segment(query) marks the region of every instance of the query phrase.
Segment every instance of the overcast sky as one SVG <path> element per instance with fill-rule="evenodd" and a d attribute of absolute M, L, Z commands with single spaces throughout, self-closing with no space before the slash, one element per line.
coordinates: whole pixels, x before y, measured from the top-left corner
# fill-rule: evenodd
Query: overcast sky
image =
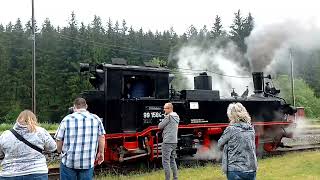
<path fill-rule="evenodd" d="M 128 25 L 132 25 L 136 29 L 141 27 L 145 30 L 151 29 L 152 31 L 159 30 L 168 30 L 171 26 L 180 34 L 186 31 L 188 27 L 192 24 L 198 28 L 202 28 L 204 24 L 211 28 L 215 15 L 221 16 L 225 27 L 229 27 L 236 11 L 240 9 L 245 16 L 250 11 L 255 19 L 257 27 L 263 27 L 263 25 L 284 21 L 288 19 L 313 24 L 320 26 L 319 1 L 313 0 L 301 0 L 297 1 L 293 0 L 202 0 L 110 0 L 35 0 L 35 15 L 38 23 L 42 24 L 45 18 L 49 18 L 54 26 L 66 26 L 72 10 L 75 12 L 78 22 L 83 22 L 87 24 L 93 20 L 93 16 L 97 15 L 101 17 L 105 26 L 109 16 L 113 21 L 125 19 Z M 10 21 L 14 22 L 20 17 L 24 25 L 31 16 L 31 0 L 0 0 L 0 23 L 6 24 Z"/>

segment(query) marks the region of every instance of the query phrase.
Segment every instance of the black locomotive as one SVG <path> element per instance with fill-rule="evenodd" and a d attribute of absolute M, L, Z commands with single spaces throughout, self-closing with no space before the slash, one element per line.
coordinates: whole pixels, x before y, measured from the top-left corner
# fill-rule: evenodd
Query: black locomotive
<path fill-rule="evenodd" d="M 174 110 L 178 113 L 181 119 L 179 126 L 179 134 L 178 153 L 181 155 L 192 155 L 199 151 L 199 145 L 209 148 L 213 145 L 211 142 L 218 139 L 221 135 L 224 129 L 228 124 L 228 119 L 226 113 L 228 105 L 233 102 L 240 102 L 246 107 L 252 118 L 256 131 L 257 146 L 264 148 L 264 150 L 270 151 L 278 147 L 281 141 L 281 138 L 288 135 L 285 128 L 289 126 L 292 122 L 288 120 L 289 115 L 292 115 L 297 111 L 281 98 L 276 96 L 280 91 L 269 85 L 264 83 L 265 78 L 262 72 L 253 72 L 254 95 L 249 96 L 247 91 L 241 97 L 233 92 L 229 98 L 221 98 L 218 90 L 212 90 L 212 78 L 205 73 L 200 74 L 194 78 L 194 90 L 183 90 L 177 93 L 170 85 L 171 78 L 169 69 L 157 67 L 127 65 L 122 59 L 114 59 L 112 64 L 81 64 L 80 72 L 88 72 L 91 74 L 90 81 L 95 90 L 86 91 L 81 94 L 87 101 L 89 107 L 89 111 L 94 113 L 103 119 L 103 123 L 107 133 L 106 138 L 106 151 L 105 153 L 106 161 L 119 161 L 134 160 L 145 157 L 151 160 L 161 157 L 161 137 L 157 125 L 163 117 L 163 105 L 167 102 L 172 102 L 174 106 Z"/>

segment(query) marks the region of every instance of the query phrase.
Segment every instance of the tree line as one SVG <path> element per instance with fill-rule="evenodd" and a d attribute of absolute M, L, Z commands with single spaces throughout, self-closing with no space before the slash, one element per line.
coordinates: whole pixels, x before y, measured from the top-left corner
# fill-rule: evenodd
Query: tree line
<path fill-rule="evenodd" d="M 154 32 L 141 28 L 137 30 L 127 24 L 125 20 L 121 22 L 117 21 L 113 21 L 109 18 L 106 25 L 103 24 L 100 16 L 94 16 L 91 24 L 78 23 L 75 13 L 71 13 L 70 19 L 67 26 L 63 27 L 52 25 L 48 18 L 40 25 L 37 24 L 36 31 L 36 50 L 37 114 L 41 122 L 57 122 L 65 113 L 75 97 L 82 91 L 92 88 L 85 77 L 79 76 L 79 63 L 99 63 L 103 62 L 110 63 L 111 59 L 117 57 L 127 59 L 129 64 L 141 65 L 146 61 L 155 60 L 164 64 L 171 68 L 177 67 L 177 62 L 169 55 L 180 47 L 191 41 L 201 41 L 205 40 L 210 43 L 215 43 L 222 47 L 231 41 L 236 44 L 240 52 L 245 53 L 246 49 L 245 38 L 249 36 L 254 26 L 254 17 L 250 14 L 243 16 L 239 9 L 234 15 L 233 23 L 230 26 L 230 31 L 226 31 L 226 27 L 223 27 L 221 17 L 217 15 L 213 20 L 211 27 L 203 26 L 203 28 L 199 29 L 192 25 L 182 35 L 178 35 L 173 28 L 160 32 L 158 31 Z M 15 23 L 10 22 L 5 25 L 0 24 L 0 118 L 1 122 L 13 122 L 21 110 L 31 108 L 32 70 L 32 38 L 31 40 L 32 29 L 30 20 L 24 26 L 19 18 Z"/>

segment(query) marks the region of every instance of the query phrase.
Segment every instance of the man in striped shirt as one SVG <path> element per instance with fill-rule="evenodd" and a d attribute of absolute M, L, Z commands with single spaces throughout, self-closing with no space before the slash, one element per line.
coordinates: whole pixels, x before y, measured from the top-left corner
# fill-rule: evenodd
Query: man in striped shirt
<path fill-rule="evenodd" d="M 62 120 L 60 125 L 55 135 L 57 142 L 57 149 L 60 154 L 61 152 L 60 178 L 61 180 L 84 179 L 93 179 L 93 170 L 95 159 L 100 165 L 104 160 L 104 150 L 105 140 L 104 136 L 105 132 L 103 125 L 100 118 L 98 116 L 87 111 L 87 105 L 85 99 L 81 98 L 77 98 L 74 102 L 74 113 L 68 115 Z"/>

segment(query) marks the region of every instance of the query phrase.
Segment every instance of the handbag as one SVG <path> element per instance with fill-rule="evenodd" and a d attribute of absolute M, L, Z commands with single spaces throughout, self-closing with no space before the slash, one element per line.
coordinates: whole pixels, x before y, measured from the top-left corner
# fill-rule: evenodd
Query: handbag
<path fill-rule="evenodd" d="M 28 141 L 19 134 L 13 129 L 10 129 L 10 130 L 16 138 L 24 143 L 33 149 L 41 153 L 42 155 L 43 153 L 43 149 L 42 149 L 37 146 L 36 146 Z"/>

